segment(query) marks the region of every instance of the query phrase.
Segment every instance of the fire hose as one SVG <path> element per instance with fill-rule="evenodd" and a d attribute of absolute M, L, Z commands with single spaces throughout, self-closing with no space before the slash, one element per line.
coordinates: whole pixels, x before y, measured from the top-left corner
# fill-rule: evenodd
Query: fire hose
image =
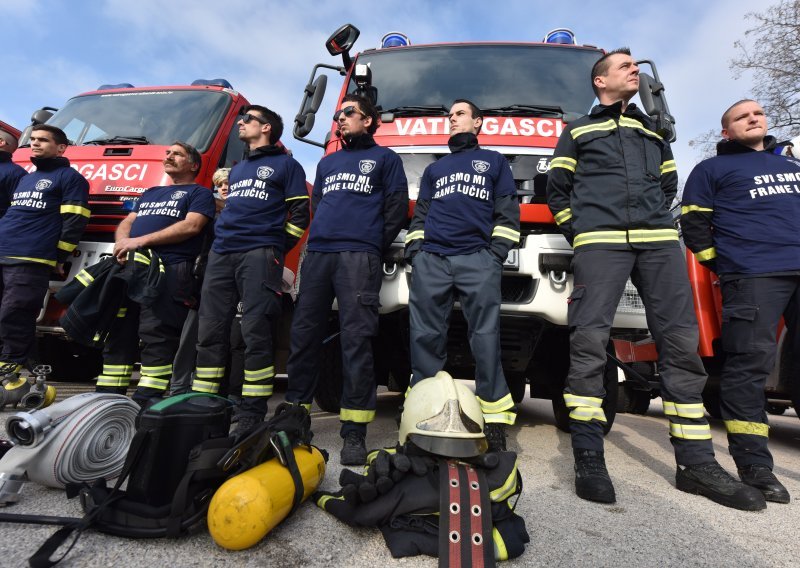
<path fill-rule="evenodd" d="M 15 445 L 0 460 L 0 506 L 17 502 L 25 481 L 32 481 L 49 487 L 62 488 L 71 483 L 89 482 L 102 478 L 114 478 L 121 472 L 129 446 L 135 432 L 135 419 L 139 410 L 138 405 L 123 395 L 100 393 L 87 393 L 71 397 L 47 408 L 30 412 L 20 412 L 8 418 L 6 425 L 7 433 Z"/>

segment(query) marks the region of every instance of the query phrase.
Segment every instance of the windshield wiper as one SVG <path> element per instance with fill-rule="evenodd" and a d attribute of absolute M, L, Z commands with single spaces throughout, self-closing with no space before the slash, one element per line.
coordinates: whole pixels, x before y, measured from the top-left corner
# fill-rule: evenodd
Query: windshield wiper
<path fill-rule="evenodd" d="M 112 136 L 114 137 L 100 138 L 84 142 L 83 145 L 114 145 L 118 144 L 123 145 L 146 145 L 151 143 L 145 136 Z"/>
<path fill-rule="evenodd" d="M 508 115 L 537 116 L 549 116 L 560 117 L 564 115 L 564 111 L 559 106 L 541 105 L 514 104 L 506 106 L 481 109 L 484 114 L 499 115 L 503 116 Z"/>
<path fill-rule="evenodd" d="M 392 114 L 395 116 L 446 116 L 449 111 L 442 105 L 410 105 L 406 106 L 401 106 L 386 110 L 381 110 L 381 114 Z"/>

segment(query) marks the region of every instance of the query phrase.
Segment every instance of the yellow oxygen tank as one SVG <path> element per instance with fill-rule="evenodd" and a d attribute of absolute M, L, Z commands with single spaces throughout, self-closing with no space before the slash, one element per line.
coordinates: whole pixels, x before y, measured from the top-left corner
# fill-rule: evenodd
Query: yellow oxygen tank
<path fill-rule="evenodd" d="M 229 479 L 216 491 L 210 503 L 207 518 L 208 526 L 211 536 L 218 545 L 228 550 L 243 550 L 256 544 L 288 515 L 291 509 L 295 491 L 293 479 L 289 471 L 276 457 Z M 317 447 L 300 446 L 292 449 L 304 486 L 303 502 L 315 491 L 324 477 L 325 461 Z"/>

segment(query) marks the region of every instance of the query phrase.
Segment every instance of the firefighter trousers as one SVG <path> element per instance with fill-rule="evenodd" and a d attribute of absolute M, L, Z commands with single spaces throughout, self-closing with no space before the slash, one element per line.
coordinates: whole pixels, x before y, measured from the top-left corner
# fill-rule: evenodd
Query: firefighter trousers
<path fill-rule="evenodd" d="M 190 391 L 195 372 L 199 321 L 198 309 L 191 309 L 184 324 L 177 353 L 173 365 L 173 374 L 170 389 L 170 396 L 173 396 L 186 393 Z M 221 388 L 220 394 L 241 396 L 241 390 L 244 377 L 244 355 L 245 347 L 241 333 L 241 312 L 239 312 L 231 324 L 230 345 L 230 353 L 226 363 L 226 374 L 223 381 L 223 387 L 227 383 L 228 393 Z"/>
<path fill-rule="evenodd" d="M 797 362 L 800 357 L 800 276 L 759 276 L 726 281 L 722 282 L 722 346 L 725 356 L 721 379 L 721 411 L 728 435 L 729 450 L 738 468 L 760 463 L 773 468 L 773 460 L 768 448 L 768 423 L 765 408 L 765 389 L 767 378 L 774 368 L 776 357 L 776 335 L 781 315 L 786 326 L 783 344 L 782 368 L 788 366 L 797 370 Z M 800 381 L 795 373 L 789 380 Z"/>
<path fill-rule="evenodd" d="M 431 377 L 444 368 L 447 360 L 448 324 L 454 301 L 458 300 L 468 325 L 468 339 L 475 362 L 476 394 L 481 406 L 485 422 L 512 425 L 516 417 L 513 401 L 502 369 L 499 333 L 502 264 L 488 248 L 471 254 L 447 256 L 422 251 L 414 256 L 409 305 L 412 378 L 412 385 L 425 378 Z"/>
<path fill-rule="evenodd" d="M 343 387 L 340 406 L 341 436 L 346 436 L 349 431 L 366 432 L 366 425 L 375 418 L 376 392 L 372 340 L 377 335 L 379 316 L 378 312 L 381 281 L 381 259 L 377 254 L 365 252 L 308 252 L 303 261 L 300 274 L 300 287 L 293 317 L 288 372 L 289 379 L 286 401 L 310 407 L 319 380 L 320 356 L 324 340 L 329 332 L 328 322 L 333 300 L 337 299 L 340 330 Z"/>
<path fill-rule="evenodd" d="M 137 389 L 131 398 L 144 407 L 163 397 L 169 387 L 173 372 L 173 361 L 178 347 L 183 326 L 189 311 L 193 289 L 192 260 L 164 266 L 165 291 L 150 305 L 141 305 L 131 301 L 124 302 L 117 316 L 117 321 L 110 331 L 104 351 L 103 373 L 98 377 L 97 391 L 125 393 L 129 384 L 140 340 L 142 345 L 140 376 Z"/>
<path fill-rule="evenodd" d="M 23 367 L 26 363 L 35 339 L 36 319 L 43 305 L 49 282 L 51 266 L 37 263 L 24 263 L 12 265 L 0 264 L 0 342 L 2 349 L 0 356 L 0 364 L 13 363 Z"/>
<path fill-rule="evenodd" d="M 699 335 L 684 257 L 681 248 L 676 247 L 636 250 L 600 250 L 576 251 L 573 261 L 574 289 L 569 299 L 568 320 L 570 331 L 570 368 L 564 395 L 569 412 L 573 448 L 603 451 L 603 425 L 606 419 L 601 407 L 605 392 L 603 386 L 603 369 L 606 362 L 606 348 L 614 316 L 628 277 L 637 289 L 645 307 L 648 326 L 656 344 L 662 381 L 661 392 L 664 409 L 670 423 L 670 437 L 678 465 L 695 465 L 714 461 L 710 428 L 704 414 L 702 393 L 707 377 L 701 360 L 697 352 Z"/>
<path fill-rule="evenodd" d="M 281 300 L 282 256 L 272 247 L 263 247 L 245 252 L 221 254 L 211 251 L 204 277 L 199 314 L 197 353 L 197 365 L 192 386 L 194 392 L 218 393 L 225 374 L 230 345 L 231 326 L 240 300 L 242 305 L 241 331 L 245 346 L 241 414 L 264 417 L 267 411 L 268 398 L 272 395 L 275 371 L 273 358 L 272 323 L 281 314 Z"/>

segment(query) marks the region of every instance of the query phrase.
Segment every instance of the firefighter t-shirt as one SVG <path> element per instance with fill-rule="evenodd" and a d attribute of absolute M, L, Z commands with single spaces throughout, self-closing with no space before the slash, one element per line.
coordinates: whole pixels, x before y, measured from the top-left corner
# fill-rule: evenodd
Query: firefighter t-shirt
<path fill-rule="evenodd" d="M 130 237 L 135 238 L 161 230 L 185 219 L 188 213 L 199 213 L 213 220 L 215 213 L 215 206 L 212 193 L 208 188 L 195 184 L 156 186 L 145 191 L 135 205 L 134 211 L 137 215 L 131 227 Z M 158 253 L 165 265 L 169 265 L 193 259 L 200 253 L 203 237 L 203 231 L 183 242 L 155 246 L 151 248 Z"/>
<path fill-rule="evenodd" d="M 283 252 L 286 241 L 285 225 L 287 218 L 287 201 L 308 197 L 303 168 L 294 158 L 282 152 L 270 154 L 260 154 L 253 158 L 249 158 L 238 164 L 231 170 L 229 178 L 229 192 L 226 204 L 215 225 L 215 239 L 212 246 L 214 252 L 222 254 L 248 251 L 266 247 L 274 247 Z"/>
<path fill-rule="evenodd" d="M 422 176 L 419 195 L 419 200 L 428 200 L 430 204 L 424 227 L 423 251 L 449 255 L 471 254 L 489 246 L 493 229 L 495 198 L 510 195 L 516 195 L 516 189 L 510 167 L 505 157 L 494 151 L 480 148 L 447 155 L 427 167 Z"/>
<path fill-rule="evenodd" d="M 384 196 L 392 192 L 408 192 L 407 181 L 400 157 L 392 150 L 376 145 L 366 148 L 340 150 L 327 156 L 318 164 L 312 199 L 317 204 L 308 240 L 308 250 L 316 252 L 371 252 L 381 254 L 384 224 L 383 214 Z"/>

